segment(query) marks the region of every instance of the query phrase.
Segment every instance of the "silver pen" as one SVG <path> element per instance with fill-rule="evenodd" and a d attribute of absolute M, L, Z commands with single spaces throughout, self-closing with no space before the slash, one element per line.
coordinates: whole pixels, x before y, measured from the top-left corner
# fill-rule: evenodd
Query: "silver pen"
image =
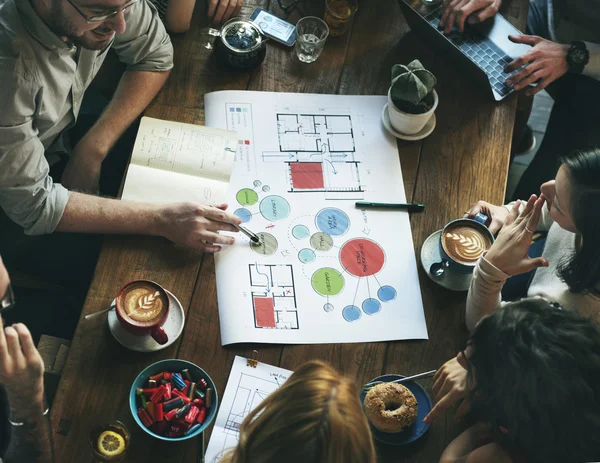
<path fill-rule="evenodd" d="M 251 231 L 244 227 L 240 225 L 235 225 L 241 233 L 242 233 L 250 239 L 253 243 L 258 244 L 262 241 L 261 240 L 260 237 Z"/>

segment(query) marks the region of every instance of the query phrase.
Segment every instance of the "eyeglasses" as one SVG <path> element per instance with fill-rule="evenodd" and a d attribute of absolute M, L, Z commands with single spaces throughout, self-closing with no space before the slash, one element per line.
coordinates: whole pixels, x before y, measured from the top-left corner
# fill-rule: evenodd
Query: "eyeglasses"
<path fill-rule="evenodd" d="M 279 6 L 286 14 L 289 13 L 295 9 L 296 9 L 300 0 L 277 0 Z"/>
<path fill-rule="evenodd" d="M 84 13 L 72 0 L 67 0 L 80 15 L 89 23 L 96 23 L 104 21 L 113 17 L 117 15 L 121 11 L 124 13 L 134 4 L 139 0 L 133 0 L 127 3 L 120 8 L 116 10 L 110 12 L 106 14 L 89 16 Z"/>
<path fill-rule="evenodd" d="M 11 285 L 9 284 L 7 287 L 6 292 L 2 299 L 0 299 L 0 313 L 8 310 L 14 307 L 15 305 L 15 298 L 13 290 Z"/>

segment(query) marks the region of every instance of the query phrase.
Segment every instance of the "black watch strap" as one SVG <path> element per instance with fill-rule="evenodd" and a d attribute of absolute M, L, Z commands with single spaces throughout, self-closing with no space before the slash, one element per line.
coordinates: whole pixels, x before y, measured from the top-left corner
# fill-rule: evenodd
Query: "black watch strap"
<path fill-rule="evenodd" d="M 568 65 L 569 73 L 581 74 L 589 61 L 589 52 L 585 43 L 581 41 L 573 41 L 567 53 L 566 61 Z"/>

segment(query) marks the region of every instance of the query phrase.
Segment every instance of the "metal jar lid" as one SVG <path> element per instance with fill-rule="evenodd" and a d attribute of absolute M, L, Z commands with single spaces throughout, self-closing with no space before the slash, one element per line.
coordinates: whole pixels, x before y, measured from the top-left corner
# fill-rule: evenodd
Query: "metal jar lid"
<path fill-rule="evenodd" d="M 259 28 L 254 24 L 248 21 L 238 18 L 232 18 L 224 24 L 221 30 L 221 39 L 226 46 L 237 53 L 245 53 L 253 51 L 261 47 L 265 40 Z"/>

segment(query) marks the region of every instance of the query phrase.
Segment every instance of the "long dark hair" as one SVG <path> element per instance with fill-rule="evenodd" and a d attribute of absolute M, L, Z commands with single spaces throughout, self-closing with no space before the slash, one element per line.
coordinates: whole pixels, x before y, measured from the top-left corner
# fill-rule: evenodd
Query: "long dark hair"
<path fill-rule="evenodd" d="M 576 251 L 574 255 L 560 264 L 559 269 L 559 275 L 573 292 L 580 293 L 597 292 L 600 281 L 600 149 L 596 148 L 585 151 L 575 151 L 560 160 L 561 164 L 567 167 L 569 175 L 572 181 L 571 208 L 575 226 L 583 238 L 581 248 Z"/>
<path fill-rule="evenodd" d="M 468 359 L 470 376 L 475 386 L 470 394 L 473 413 L 477 419 L 490 424 L 493 432 L 506 449 L 522 455 L 528 463 L 579 462 L 600 461 L 600 330 L 594 322 L 572 311 L 563 310 L 543 298 L 529 298 L 508 304 L 479 322 L 469 342 L 472 347 Z"/>

